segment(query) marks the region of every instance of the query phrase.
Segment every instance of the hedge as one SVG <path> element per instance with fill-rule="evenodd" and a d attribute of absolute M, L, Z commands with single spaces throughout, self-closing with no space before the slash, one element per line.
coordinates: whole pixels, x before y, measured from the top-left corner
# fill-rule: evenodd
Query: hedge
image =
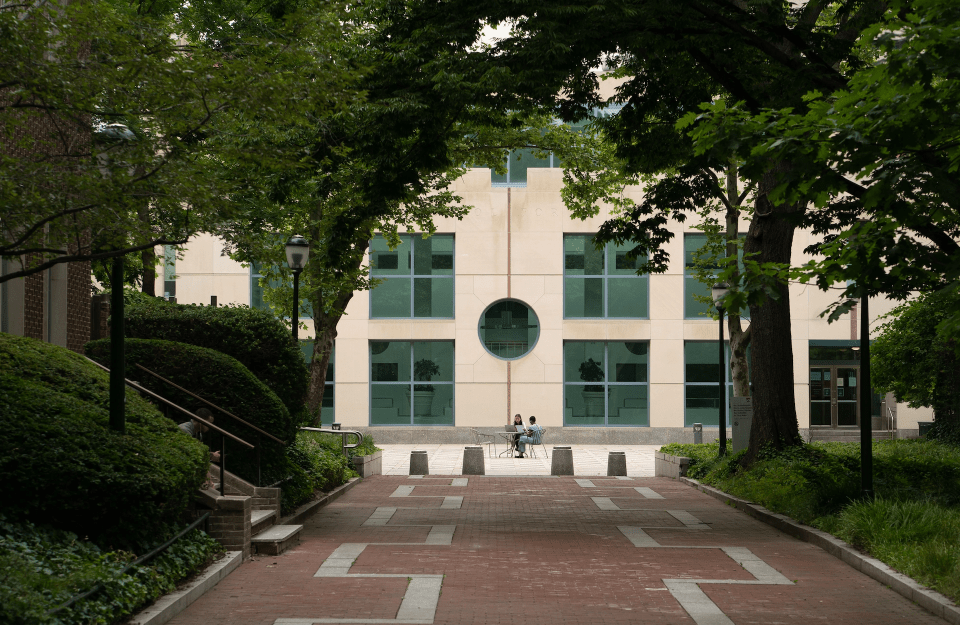
<path fill-rule="evenodd" d="M 288 329 L 269 312 L 236 305 L 216 307 L 172 304 L 153 298 L 150 302 L 132 299 L 125 306 L 125 335 L 130 338 L 155 339 L 186 343 L 219 351 L 238 360 L 277 395 L 291 414 L 300 422 L 306 417 L 304 404 L 309 382 L 309 373 L 298 345 L 294 343 Z"/>
<path fill-rule="evenodd" d="M 295 441 L 297 427 L 284 405 L 271 390 L 236 359 L 215 350 L 171 341 L 128 339 L 124 342 L 128 378 L 136 379 L 148 389 L 193 412 L 206 405 L 189 395 L 133 367 L 139 364 L 265 431 L 287 443 Z M 225 469 L 254 484 L 258 484 L 256 452 L 227 439 Z M 265 437 L 261 441 L 260 459 L 264 485 L 274 476 L 278 480 L 289 474 L 284 446 Z M 213 410 L 217 426 L 252 444 L 257 445 L 257 434 L 250 428 Z M 109 361 L 110 340 L 104 339 L 86 344 L 85 350 L 91 358 L 105 364 Z M 169 416 L 178 422 L 188 421 L 188 417 L 180 411 L 172 411 Z M 219 435 L 208 434 L 212 450 L 219 450 Z"/>
<path fill-rule="evenodd" d="M 205 447 L 180 432 L 174 423 L 129 389 L 126 396 L 126 434 L 109 429 L 109 384 L 107 374 L 79 355 L 62 348 L 31 339 L 0 333 L 0 492 L 4 513 L 10 521 L 29 521 L 71 531 L 102 545 L 133 549 L 153 543 L 169 524 L 178 521 L 206 474 L 208 463 Z"/>

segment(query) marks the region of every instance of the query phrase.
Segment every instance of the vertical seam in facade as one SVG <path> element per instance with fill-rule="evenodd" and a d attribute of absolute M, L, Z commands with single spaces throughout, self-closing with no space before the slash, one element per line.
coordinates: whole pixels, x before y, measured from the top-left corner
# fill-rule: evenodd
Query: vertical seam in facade
<path fill-rule="evenodd" d="M 512 242 L 511 238 L 512 232 L 511 195 L 511 190 L 508 186 L 507 191 L 507 297 L 512 297 L 511 286 L 511 262 Z M 511 362 L 507 361 L 507 424 L 511 424 L 511 401 L 512 397 L 511 378 Z"/>
<path fill-rule="evenodd" d="M 858 338 L 857 334 L 858 324 L 858 306 L 854 305 L 850 311 L 850 340 L 857 340 Z"/>

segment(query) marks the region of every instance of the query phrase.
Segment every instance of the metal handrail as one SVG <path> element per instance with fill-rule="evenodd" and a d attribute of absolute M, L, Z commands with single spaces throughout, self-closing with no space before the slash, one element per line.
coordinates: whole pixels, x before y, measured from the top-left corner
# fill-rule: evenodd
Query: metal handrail
<path fill-rule="evenodd" d="M 125 383 L 129 386 L 158 400 L 188 415 L 193 420 L 197 421 L 222 434 L 221 440 L 220 459 L 220 492 L 221 496 L 225 494 L 224 480 L 225 460 L 225 436 L 251 449 L 255 449 L 254 445 L 222 429 L 210 422 L 196 415 L 188 410 L 161 396 L 131 380 L 124 378 Z M 87 360 L 109 373 L 110 369 L 91 359 L 85 356 Z"/>
<path fill-rule="evenodd" d="M 342 435 L 342 449 L 344 456 L 348 455 L 346 450 L 355 448 L 361 445 L 363 440 L 363 436 L 361 432 L 348 430 L 337 430 L 325 428 L 301 427 L 298 429 L 305 431 L 311 431 L 329 434 Z M 354 444 L 347 444 L 347 438 L 349 435 L 353 435 L 357 437 L 357 442 Z"/>
<path fill-rule="evenodd" d="M 156 548 L 132 562 L 122 569 L 118 575 L 118 577 L 123 575 L 128 571 L 135 566 L 143 564 L 154 558 L 168 548 L 175 542 L 194 529 L 201 523 L 207 520 L 210 516 L 210 512 L 206 512 L 175 536 Z M 48 616 L 67 608 L 80 601 L 91 596 L 104 588 L 104 582 L 98 582 L 94 587 L 73 597 L 59 606 L 48 611 Z"/>
<path fill-rule="evenodd" d="M 285 442 L 254 425 L 222 408 L 182 387 L 158 374 L 135 362 L 134 366 L 196 399 L 210 406 L 261 434 L 285 446 Z"/>
<path fill-rule="evenodd" d="M 892 411 L 891 407 L 887 404 L 888 416 L 889 414 L 888 420 L 889 419 L 894 438 L 898 438 L 897 421 L 896 413 Z"/>

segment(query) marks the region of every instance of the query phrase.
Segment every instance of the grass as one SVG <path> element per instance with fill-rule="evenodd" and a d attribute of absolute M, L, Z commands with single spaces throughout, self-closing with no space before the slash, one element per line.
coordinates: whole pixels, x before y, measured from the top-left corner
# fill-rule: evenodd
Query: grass
<path fill-rule="evenodd" d="M 860 498 L 860 446 L 856 443 L 815 443 L 774 454 L 766 454 L 747 470 L 738 465 L 740 454 L 732 454 L 721 460 L 717 458 L 719 444 L 689 445 L 673 444 L 662 447 L 662 452 L 693 458 L 688 476 L 839 537 L 892 567 L 956 601 L 960 601 L 960 448 L 934 441 L 916 440 L 875 441 L 873 451 L 875 498 L 868 500 Z"/>

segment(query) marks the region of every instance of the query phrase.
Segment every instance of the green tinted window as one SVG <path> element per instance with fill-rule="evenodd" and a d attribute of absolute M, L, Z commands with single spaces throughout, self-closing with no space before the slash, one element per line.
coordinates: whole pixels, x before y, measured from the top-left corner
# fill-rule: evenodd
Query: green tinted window
<path fill-rule="evenodd" d="M 370 425 L 454 425 L 454 346 L 453 342 L 433 341 L 416 342 L 394 341 L 370 341 L 371 369 L 370 373 L 371 411 Z"/>
<path fill-rule="evenodd" d="M 701 342 L 689 341 L 684 344 L 685 376 L 685 426 L 692 426 L 695 422 L 708 426 L 719 426 L 719 397 L 720 393 L 718 380 L 721 373 L 719 364 L 720 356 L 717 342 Z M 727 421 L 729 426 L 733 393 L 733 386 L 730 369 L 730 355 L 729 343 L 724 343 L 724 374 L 725 400 L 727 404 Z M 748 367 L 749 371 L 750 353 L 749 346 L 747 351 Z"/>
<path fill-rule="evenodd" d="M 532 349 L 538 340 L 540 330 L 538 317 L 534 311 L 525 304 L 517 300 L 503 300 L 490 305 L 481 316 L 478 329 L 480 339 L 487 351 L 499 358 L 511 360 L 522 357 Z"/>
<path fill-rule="evenodd" d="M 646 261 L 642 258 L 630 259 L 628 253 L 633 246 L 629 244 L 621 245 L 610 244 L 600 251 L 595 248 L 591 235 L 564 235 L 564 318 L 645 318 L 649 316 L 648 303 L 649 292 L 647 275 L 638 276 L 636 272 Z"/>
<path fill-rule="evenodd" d="M 392 251 L 383 237 L 379 236 L 371 241 L 371 276 L 383 281 L 370 291 L 370 318 L 454 318 L 454 239 L 452 235 L 434 235 L 425 239 L 418 235 L 402 235 L 400 245 Z"/>
<path fill-rule="evenodd" d="M 623 342 L 578 342 L 564 343 L 564 425 L 569 426 L 585 425 L 618 427 L 623 426 L 649 426 L 648 378 L 649 364 L 649 343 L 645 341 Z"/>

